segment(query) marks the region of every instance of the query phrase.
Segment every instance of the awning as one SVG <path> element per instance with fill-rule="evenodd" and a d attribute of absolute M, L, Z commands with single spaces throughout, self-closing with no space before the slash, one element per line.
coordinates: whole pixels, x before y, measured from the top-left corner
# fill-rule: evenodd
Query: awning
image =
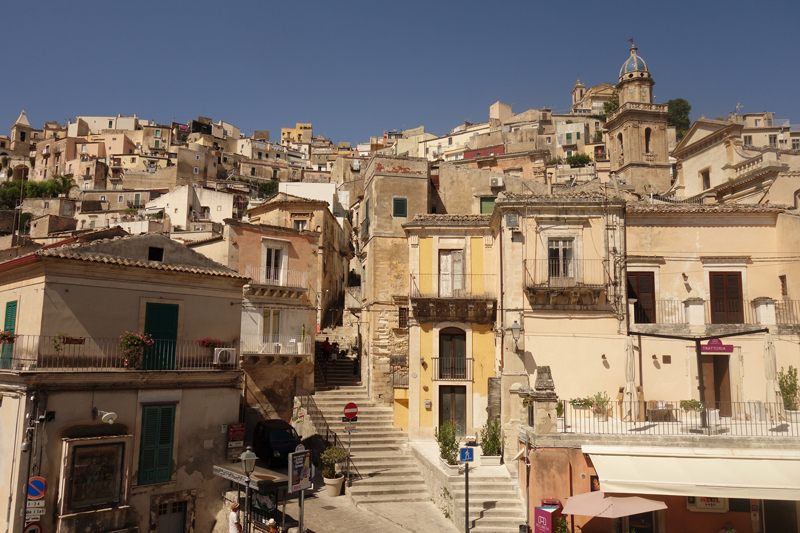
<path fill-rule="evenodd" d="M 607 493 L 642 494 L 800 501 L 800 450 L 724 448 L 693 448 L 629 446 L 606 446 L 584 445 L 582 451 L 589 454 L 599 477 L 601 490 Z"/>
<path fill-rule="evenodd" d="M 611 496 L 600 491 L 596 491 L 568 497 L 562 512 L 563 514 L 610 518 L 616 518 L 665 509 L 668 507 L 664 502 L 647 499 L 635 496 Z"/>
<path fill-rule="evenodd" d="M 249 484 L 252 489 L 262 491 L 266 491 L 277 488 L 284 488 L 288 487 L 288 478 L 287 474 L 273 471 L 258 465 L 250 475 Z M 237 462 L 220 465 L 213 465 L 212 471 L 214 475 L 227 479 L 241 485 L 248 485 L 248 478 L 244 473 L 241 463 Z"/>

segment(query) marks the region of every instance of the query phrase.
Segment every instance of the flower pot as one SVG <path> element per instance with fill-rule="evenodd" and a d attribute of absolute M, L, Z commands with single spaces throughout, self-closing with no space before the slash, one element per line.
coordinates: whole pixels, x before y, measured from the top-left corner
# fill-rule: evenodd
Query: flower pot
<path fill-rule="evenodd" d="M 600 421 L 608 421 L 608 410 L 605 408 L 593 408 L 592 411 L 594 419 Z"/>
<path fill-rule="evenodd" d="M 461 466 L 457 464 L 453 465 L 448 464 L 445 460 L 440 458 L 441 465 L 447 475 L 452 476 L 457 476 L 459 473 L 459 466 Z"/>
<path fill-rule="evenodd" d="M 5 339 L 0 339 L 0 344 L 14 344 L 15 339 L 13 338 L 3 338 Z"/>
<path fill-rule="evenodd" d="M 344 480 L 344 476 L 341 474 L 334 478 L 322 478 L 326 486 L 326 495 L 334 497 L 340 495 L 342 491 L 342 487 Z"/>
<path fill-rule="evenodd" d="M 77 338 L 67 337 L 62 340 L 63 345 L 64 344 L 75 345 L 80 345 L 84 344 L 85 340 L 84 338 Z"/>
<path fill-rule="evenodd" d="M 490 456 L 480 455 L 480 466 L 500 466 L 502 457 L 501 455 Z"/>

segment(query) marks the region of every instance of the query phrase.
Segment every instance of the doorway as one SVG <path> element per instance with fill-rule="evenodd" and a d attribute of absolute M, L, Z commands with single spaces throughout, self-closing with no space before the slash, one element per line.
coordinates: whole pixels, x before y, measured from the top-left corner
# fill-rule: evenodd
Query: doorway
<path fill-rule="evenodd" d="M 464 271 L 463 250 L 449 250 L 447 251 L 441 251 L 439 257 L 439 296 L 444 297 L 453 297 L 464 291 Z"/>
<path fill-rule="evenodd" d="M 465 435 L 466 421 L 466 386 L 439 386 L 439 426 L 448 421 L 455 423 L 457 436 L 462 437 Z"/>
<path fill-rule="evenodd" d="M 184 533 L 185 529 L 186 515 L 186 501 L 178 501 L 169 503 L 161 503 L 158 507 L 158 514 L 157 533 Z"/>
<path fill-rule="evenodd" d="M 175 304 L 147 303 L 146 305 L 145 325 L 144 332 L 151 335 L 155 343 L 144 353 L 142 369 L 147 370 L 175 370 L 175 362 L 178 326 L 179 305 Z"/>
<path fill-rule="evenodd" d="M 721 417 L 730 417 L 732 412 L 731 407 L 731 390 L 729 366 L 729 355 L 724 355 L 702 354 L 702 368 L 705 392 L 705 399 L 707 403 L 715 409 L 718 409 Z"/>
<path fill-rule="evenodd" d="M 764 526 L 765 532 L 779 532 L 796 533 L 798 529 L 797 502 L 791 501 L 763 500 Z"/>

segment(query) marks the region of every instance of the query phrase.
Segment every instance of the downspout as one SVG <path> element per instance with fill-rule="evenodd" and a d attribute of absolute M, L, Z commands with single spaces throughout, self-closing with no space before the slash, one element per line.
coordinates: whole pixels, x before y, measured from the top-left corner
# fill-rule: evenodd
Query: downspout
<path fill-rule="evenodd" d="M 31 474 L 31 468 L 32 458 L 35 448 L 35 428 L 33 424 L 33 417 L 37 410 L 38 398 L 37 391 L 32 391 L 29 397 L 26 391 L 26 400 L 29 400 L 30 407 L 26 415 L 27 421 L 27 426 L 25 429 L 26 434 L 23 435 L 23 443 L 25 440 L 29 431 L 31 436 L 29 440 L 29 448 L 27 451 L 26 474 L 23 480 L 27 491 L 27 484 Z M 24 518 L 19 521 L 21 522 L 20 533 L 24 533 L 26 526 Z M 22 505 L 26 506 L 26 500 L 23 500 Z"/>

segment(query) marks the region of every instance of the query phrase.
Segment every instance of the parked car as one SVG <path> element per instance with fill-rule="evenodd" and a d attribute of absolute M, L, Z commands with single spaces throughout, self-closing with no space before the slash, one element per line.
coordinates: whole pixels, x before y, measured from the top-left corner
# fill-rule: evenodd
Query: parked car
<path fill-rule="evenodd" d="M 267 420 L 256 425 L 253 438 L 253 449 L 257 456 L 271 467 L 276 464 L 286 464 L 290 453 L 294 452 L 301 440 L 293 427 L 288 423 L 281 420 Z"/>

